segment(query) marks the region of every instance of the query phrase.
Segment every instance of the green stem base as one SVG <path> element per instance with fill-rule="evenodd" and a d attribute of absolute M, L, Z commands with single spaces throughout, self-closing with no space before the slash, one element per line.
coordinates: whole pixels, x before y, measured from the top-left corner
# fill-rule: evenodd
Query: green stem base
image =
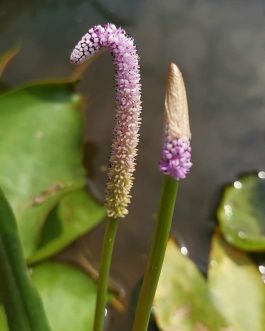
<path fill-rule="evenodd" d="M 137 305 L 133 329 L 133 331 L 146 331 L 148 327 L 153 301 L 159 278 L 165 254 L 167 243 L 170 233 L 176 199 L 179 183 L 180 182 L 169 176 L 164 176 L 164 181 L 160 204 L 159 212 L 156 227 L 152 244 L 143 281 Z"/>
<path fill-rule="evenodd" d="M 97 294 L 97 298 L 95 318 L 94 327 L 94 331 L 103 331 L 104 328 L 105 310 L 107 299 L 108 286 L 109 280 L 109 276 L 111 263 L 114 244 L 119 222 L 115 219 L 109 219 L 105 232 L 101 254 L 100 262 L 99 275 Z"/>

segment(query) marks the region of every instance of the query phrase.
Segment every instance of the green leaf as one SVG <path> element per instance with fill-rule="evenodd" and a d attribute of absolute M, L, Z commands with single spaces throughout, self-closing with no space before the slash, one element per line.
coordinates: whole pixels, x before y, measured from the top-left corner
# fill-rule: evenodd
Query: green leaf
<path fill-rule="evenodd" d="M 74 83 L 45 83 L 28 86 L 0 95 L 0 184 L 6 193 L 18 221 L 18 226 L 25 254 L 27 258 L 33 255 L 37 247 L 45 218 L 58 202 L 60 198 L 68 192 L 84 187 L 85 183 L 85 173 L 82 163 L 82 153 L 81 144 L 83 132 L 82 116 L 79 111 L 81 100 L 80 95 L 74 92 Z"/>
<path fill-rule="evenodd" d="M 7 318 L 4 307 L 2 302 L 0 300 L 0 330 L 3 331 L 10 331 L 8 327 L 8 323 Z"/>
<path fill-rule="evenodd" d="M 247 255 L 227 244 L 219 235 L 215 235 L 212 242 L 209 272 L 209 286 L 213 300 L 217 308 L 233 326 L 235 331 L 244 331 L 248 330 L 255 331 L 264 331 L 265 319 L 265 287 L 257 267 L 250 259 Z"/>
<path fill-rule="evenodd" d="M 261 171 L 257 174 L 253 174 L 239 178 L 239 179 L 225 189 L 217 214 L 221 229 L 226 240 L 233 245 L 243 250 L 250 251 L 265 251 L 265 185 L 264 172 Z"/>
<path fill-rule="evenodd" d="M 154 310 L 158 326 L 164 331 L 197 331 L 201 330 L 214 331 L 225 330 L 227 324 L 223 318 L 218 312 L 213 305 L 207 285 L 206 281 L 192 261 L 181 254 L 180 250 L 171 239 L 168 243 L 164 262 L 154 301 Z"/>
<path fill-rule="evenodd" d="M 49 215 L 43 228 L 41 242 L 35 255 L 30 260 L 30 262 L 35 262 L 52 255 L 60 250 L 85 233 L 90 230 L 103 220 L 105 213 L 104 207 L 94 200 L 85 189 L 77 191 L 68 194 L 60 200 L 59 204 Z"/>
<path fill-rule="evenodd" d="M 33 286 L 29 277 L 25 261 L 23 257 L 22 250 L 18 235 L 16 222 L 12 211 L 2 191 L 0 191 L 0 288 L 1 294 L 8 320 L 10 331 L 50 331 L 41 300 L 37 292 Z M 6 329 L 6 319 L 4 316 L 2 308 L 0 314 L 1 330 Z"/>
<path fill-rule="evenodd" d="M 93 331 L 93 325 L 96 301 L 96 284 L 87 274 L 75 267 L 66 264 L 54 262 L 47 262 L 39 265 L 34 268 L 32 273 L 33 281 L 39 292 L 42 298 L 47 316 L 53 331 Z"/>
<path fill-rule="evenodd" d="M 2 75 L 8 64 L 10 63 L 20 50 L 21 49 L 21 45 L 17 45 L 11 49 L 0 56 L 0 79 Z"/>

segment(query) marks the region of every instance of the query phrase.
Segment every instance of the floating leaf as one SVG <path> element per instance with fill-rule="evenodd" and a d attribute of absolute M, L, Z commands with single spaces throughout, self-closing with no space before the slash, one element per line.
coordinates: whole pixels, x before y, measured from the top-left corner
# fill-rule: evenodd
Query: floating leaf
<path fill-rule="evenodd" d="M 219 206 L 217 214 L 220 225 L 225 238 L 228 242 L 243 250 L 250 251 L 261 251 L 265 250 L 265 172 L 261 171 L 257 174 L 253 174 L 241 177 L 231 185 L 226 188 L 223 195 L 222 200 Z"/>
<path fill-rule="evenodd" d="M 18 222 L 18 227 L 26 257 L 32 256 L 36 249 L 44 221 L 47 215 L 65 193 L 81 188 L 85 185 L 85 173 L 82 163 L 81 141 L 83 132 L 82 117 L 79 111 L 81 98 L 79 94 L 73 93 L 74 83 L 58 83 L 34 84 L 0 95 L 0 183 L 7 195 Z"/>
<path fill-rule="evenodd" d="M 219 235 L 215 235 L 212 242 L 209 272 L 209 286 L 213 300 L 217 308 L 230 323 L 234 326 L 234 330 L 239 331 L 244 331 L 248 330 L 255 331 L 264 331 L 265 321 L 265 287 L 263 283 L 257 267 L 244 253 L 227 244 Z"/>
<path fill-rule="evenodd" d="M 105 211 L 104 207 L 94 200 L 85 189 L 70 193 L 63 197 L 56 208 L 50 213 L 43 228 L 41 241 L 37 251 L 34 256 L 30 260 L 30 262 L 35 262 L 52 255 L 57 252 L 94 227 L 101 221 L 102 221 L 105 215 Z"/>
<path fill-rule="evenodd" d="M 17 54 L 20 51 L 21 47 L 22 46 L 18 45 L 14 47 L 0 56 L 0 79 L 4 71 L 7 66 L 13 59 Z"/>
<path fill-rule="evenodd" d="M 25 262 L 23 257 L 22 250 L 18 235 L 17 226 L 13 213 L 2 191 L 0 191 L 0 260 L 1 264 L 0 273 L 0 294 L 5 307 L 6 314 L 10 331 L 50 331 L 41 300 L 36 290 L 32 285 Z M 0 329 L 3 331 L 7 329 L 7 321 L 4 312 L 3 307 L 1 307 L 0 314 Z"/>
<path fill-rule="evenodd" d="M 92 331 L 95 311 L 97 287 L 96 282 L 89 277 L 85 272 L 78 268 L 61 262 L 46 262 L 35 266 L 32 270 L 32 280 L 41 297 L 48 320 L 51 326 L 52 331 Z M 0 331 L 7 331 L 5 313 L 0 305 Z M 113 295 L 109 294 L 108 299 L 112 299 Z M 40 331 L 43 329 L 34 329 L 34 331 Z M 20 331 L 25 331 L 21 329 Z"/>
<path fill-rule="evenodd" d="M 182 255 L 179 249 L 171 239 L 168 243 L 164 262 L 160 278 L 155 297 L 154 308 L 156 319 L 161 330 L 166 331 L 220 331 L 229 330 L 225 321 L 221 315 L 217 312 L 212 303 L 210 293 L 208 289 L 206 281 L 194 264 L 189 258 Z"/>
<path fill-rule="evenodd" d="M 47 262 L 34 267 L 32 275 L 33 281 L 39 292 L 42 298 L 47 316 L 53 331 L 93 331 L 93 325 L 96 301 L 96 284 L 87 274 L 75 267 L 66 264 L 54 262 Z"/>

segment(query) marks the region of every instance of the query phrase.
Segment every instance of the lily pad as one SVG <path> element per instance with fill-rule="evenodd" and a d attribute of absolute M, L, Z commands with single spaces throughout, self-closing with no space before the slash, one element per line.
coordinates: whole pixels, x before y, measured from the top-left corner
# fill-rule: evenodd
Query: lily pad
<path fill-rule="evenodd" d="M 91 196 L 85 189 L 69 193 L 60 200 L 59 204 L 48 216 L 42 231 L 42 235 L 40 243 L 36 252 L 29 262 L 35 262 L 48 257 L 59 251 L 79 237 L 96 226 L 100 222 L 104 219 L 105 213 L 105 208 L 91 197 Z"/>
<path fill-rule="evenodd" d="M 154 309 L 155 315 L 159 328 L 164 331 L 197 331 L 201 330 L 214 331 L 228 330 L 228 324 L 215 308 L 212 302 L 210 293 L 208 289 L 206 281 L 193 262 L 187 257 L 181 254 L 179 247 L 171 239 L 168 243 L 164 262 L 159 282 L 155 296 L 154 305 Z"/>
<path fill-rule="evenodd" d="M 227 186 L 223 194 L 222 200 L 219 206 L 217 214 L 221 229 L 226 240 L 233 245 L 245 251 L 265 251 L 265 172 L 261 171 L 256 174 L 252 174 L 241 177 L 231 185 Z"/>
<path fill-rule="evenodd" d="M 218 309 L 231 324 L 234 330 L 239 331 L 244 331 L 248 330 L 255 331 L 264 331 L 265 319 L 265 287 L 257 267 L 245 253 L 236 249 L 229 245 L 219 235 L 215 235 L 213 239 L 209 266 L 208 281 L 213 301 Z"/>
<path fill-rule="evenodd" d="M 52 331 L 92 331 L 93 327 L 96 302 L 97 287 L 96 282 L 92 279 L 85 272 L 78 268 L 61 262 L 46 262 L 35 266 L 32 270 L 32 280 L 42 300 L 48 321 L 51 326 Z M 8 331 L 5 313 L 2 306 L 0 306 L 0 331 Z M 109 301 L 113 297 L 111 294 L 108 297 Z"/>
<path fill-rule="evenodd" d="M 33 268 L 32 277 L 34 283 L 42 299 L 49 322 L 53 331 L 88 331 L 93 330 L 94 315 L 95 311 L 97 286 L 95 282 L 84 272 L 75 267 L 66 264 L 55 262 L 45 262 Z"/>
<path fill-rule="evenodd" d="M 48 214 L 65 194 L 83 187 L 85 183 L 85 171 L 82 164 L 82 145 L 83 125 L 82 116 L 79 111 L 81 103 L 81 96 L 74 92 L 74 83 L 62 82 L 56 82 L 31 85 L 0 95 L 0 184 L 5 192 L 14 212 L 16 217 L 24 251 L 27 258 L 33 255 L 38 245 L 43 224 Z"/>

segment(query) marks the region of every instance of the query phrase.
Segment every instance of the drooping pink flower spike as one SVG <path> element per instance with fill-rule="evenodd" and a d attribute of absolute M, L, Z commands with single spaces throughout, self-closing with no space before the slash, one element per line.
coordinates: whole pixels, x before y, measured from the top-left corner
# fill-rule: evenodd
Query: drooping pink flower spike
<path fill-rule="evenodd" d="M 124 217 L 128 212 L 127 207 L 131 199 L 130 192 L 133 182 L 133 174 L 135 170 L 135 158 L 137 154 L 141 107 L 141 91 L 139 67 L 139 59 L 133 39 L 128 36 L 122 28 L 117 28 L 112 24 L 107 24 L 102 26 L 98 25 L 93 27 L 86 33 L 75 47 L 71 55 L 71 62 L 74 64 L 79 64 L 85 61 L 91 56 L 103 48 L 108 48 L 111 52 L 115 69 L 116 103 L 116 120 L 110 160 L 110 166 L 108 172 L 108 180 L 106 188 L 106 203 L 107 213 L 109 217 L 120 218 Z"/>
<path fill-rule="evenodd" d="M 190 171 L 192 165 L 191 160 L 191 147 L 190 143 L 191 135 L 189 121 L 188 107 L 185 87 L 181 73 L 177 66 L 173 63 L 171 63 L 168 72 L 168 82 L 165 103 L 165 125 L 164 140 L 160 165 L 160 169 L 164 174 L 169 175 L 177 179 L 177 180 L 186 178 Z"/>

